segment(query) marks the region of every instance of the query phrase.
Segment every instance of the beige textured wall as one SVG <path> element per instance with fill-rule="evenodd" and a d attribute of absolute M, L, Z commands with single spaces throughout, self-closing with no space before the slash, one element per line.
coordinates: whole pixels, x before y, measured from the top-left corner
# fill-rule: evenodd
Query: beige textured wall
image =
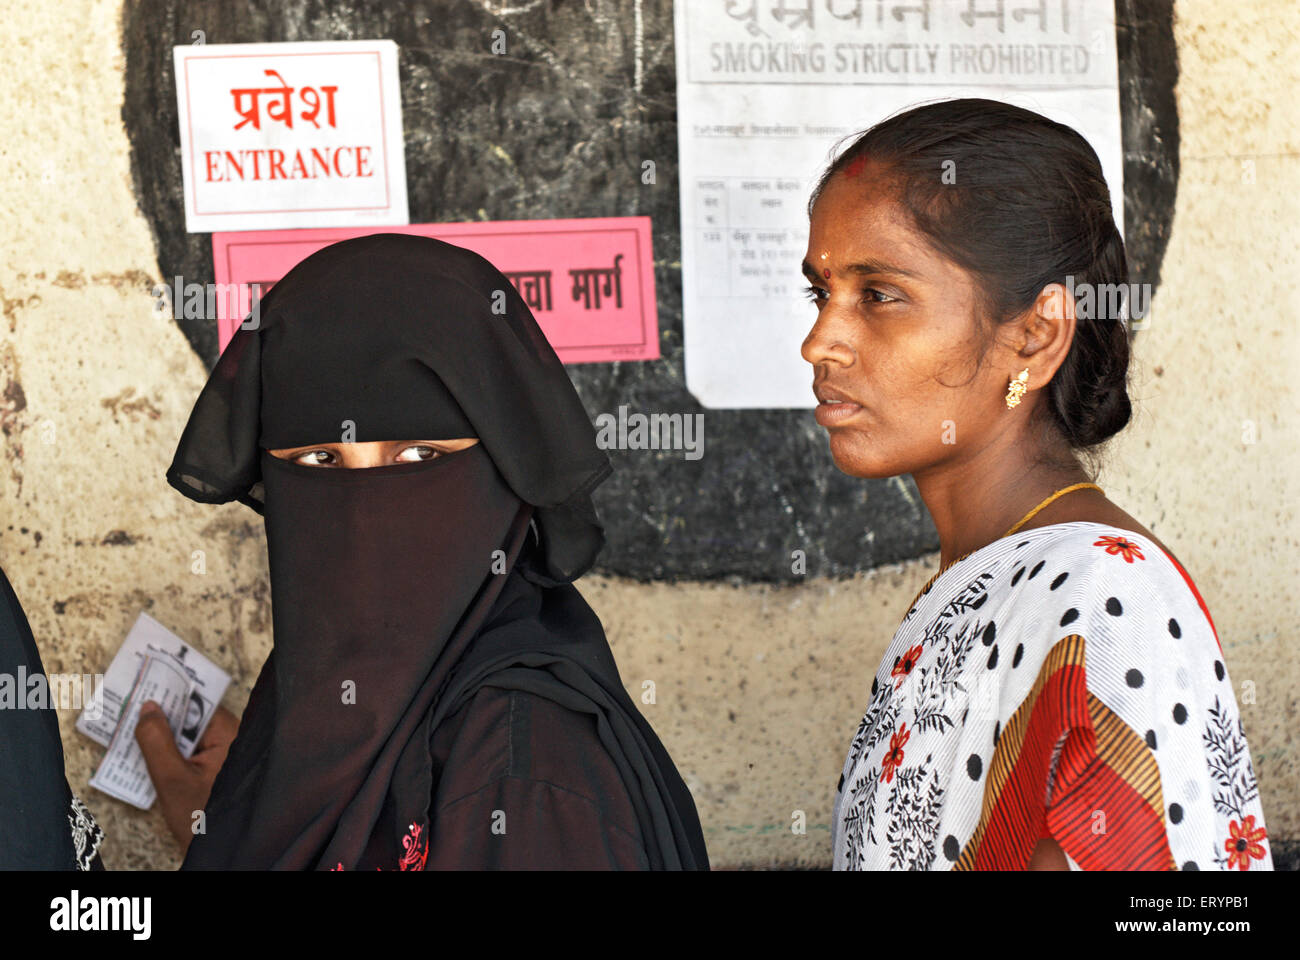
<path fill-rule="evenodd" d="M 0 234 L 4 237 L 0 267 L 0 560 L 25 606 L 50 672 L 101 672 L 141 608 L 228 666 L 237 678 L 226 705 L 240 711 L 270 642 L 264 547 L 258 519 L 243 507 L 203 508 L 170 491 L 161 475 L 205 372 L 172 321 L 155 313 L 148 291 L 159 271 L 149 231 L 135 205 L 120 114 L 122 84 L 118 3 L 65 0 L 57 4 L 0 4 L 5 82 L 0 87 Z M 1290 0 L 1181 0 L 1178 5 L 1182 171 L 1175 220 L 1151 327 L 1137 342 L 1137 420 L 1112 451 L 1102 481 L 1108 492 L 1174 549 L 1196 579 L 1215 617 L 1235 681 L 1255 681 L 1258 703 L 1242 706 L 1273 837 L 1300 838 L 1300 749 L 1297 745 L 1297 529 L 1294 372 L 1300 365 L 1295 319 L 1300 173 L 1297 139 L 1300 9 Z M 789 588 L 635 584 L 592 576 L 582 586 L 604 623 L 633 697 L 647 678 L 657 682 L 657 703 L 645 708 L 695 793 L 716 866 L 828 864 L 829 810 L 844 751 L 866 702 L 870 676 L 907 602 L 936 566 L 934 557 L 846 582 L 817 582 Z M 109 832 L 104 857 L 110 869 L 171 868 L 179 859 L 157 812 L 140 813 L 86 787 L 103 750 L 75 732 L 72 711 L 61 715 L 69 778 Z M 193 550 L 207 552 L 207 575 L 189 572 Z M 794 810 L 807 813 L 807 836 L 789 831 Z M 1258 442 L 1242 442 L 1252 423 Z"/>

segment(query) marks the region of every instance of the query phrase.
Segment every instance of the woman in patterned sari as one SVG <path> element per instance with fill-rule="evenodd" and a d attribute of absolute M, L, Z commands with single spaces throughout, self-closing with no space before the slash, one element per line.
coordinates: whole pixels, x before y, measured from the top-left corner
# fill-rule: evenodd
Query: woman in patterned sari
<path fill-rule="evenodd" d="M 832 844 L 835 869 L 1272 869 L 1269 843 L 1234 688 L 1210 613 L 1191 579 L 1169 549 L 1093 484 L 1093 453 L 1128 423 L 1129 299 L 1128 266 L 1097 154 L 1077 132 L 1024 109 L 987 100 L 956 100 L 923 106 L 891 118 L 864 133 L 831 165 L 812 197 L 806 273 L 817 314 L 801 353 L 813 367 L 818 416 L 839 469 L 863 479 L 911 474 L 940 535 L 941 567 L 906 612 L 870 685 L 870 703 L 850 748 L 836 794 Z"/>

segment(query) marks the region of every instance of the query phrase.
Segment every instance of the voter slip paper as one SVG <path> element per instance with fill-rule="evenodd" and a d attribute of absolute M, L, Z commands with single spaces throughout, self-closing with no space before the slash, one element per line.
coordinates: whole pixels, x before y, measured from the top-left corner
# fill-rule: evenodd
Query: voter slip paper
<path fill-rule="evenodd" d="M 175 736 L 180 754 L 191 757 L 230 682 L 230 675 L 142 611 L 126 637 L 90 702 L 85 706 L 75 725 L 79 731 L 109 749 L 89 783 L 92 787 L 139 808 L 149 809 L 157 797 L 143 756 L 134 738 L 141 704 L 151 699 L 160 706 Z"/>

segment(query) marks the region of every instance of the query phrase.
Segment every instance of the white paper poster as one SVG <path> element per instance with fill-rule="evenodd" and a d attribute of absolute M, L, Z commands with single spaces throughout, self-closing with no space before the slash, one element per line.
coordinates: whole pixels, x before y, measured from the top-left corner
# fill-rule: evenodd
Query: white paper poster
<path fill-rule="evenodd" d="M 837 144 L 887 116 L 924 102 L 962 96 L 1009 101 L 1071 126 L 1087 138 L 1099 155 L 1122 231 L 1122 161 L 1113 3 L 1108 0 L 734 0 L 692 0 L 675 4 L 686 379 L 689 391 L 708 408 L 812 408 L 812 370 L 798 350 L 813 321 L 813 309 L 803 300 L 800 270 L 808 235 L 806 204 L 812 187 L 831 159 Z"/>
<path fill-rule="evenodd" d="M 386 40 L 362 41 L 197 45 L 173 47 L 188 232 L 314 227 L 408 224 L 408 213 L 396 44 Z"/>

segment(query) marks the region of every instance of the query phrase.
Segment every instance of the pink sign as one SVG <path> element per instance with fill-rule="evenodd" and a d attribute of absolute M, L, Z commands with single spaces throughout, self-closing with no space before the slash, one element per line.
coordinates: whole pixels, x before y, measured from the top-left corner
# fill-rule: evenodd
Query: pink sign
<path fill-rule="evenodd" d="M 239 312 L 223 311 L 218 317 L 220 347 L 223 351 L 250 308 L 248 288 L 256 283 L 264 294 L 297 263 L 323 247 L 342 240 L 379 233 L 401 233 L 432 237 L 475 251 L 495 265 L 512 282 L 530 308 L 559 358 L 566 363 L 648 360 L 660 358 L 649 216 L 583 219 L 419 224 L 388 227 L 332 228 L 214 233 L 212 237 L 216 283 L 239 284 Z"/>

